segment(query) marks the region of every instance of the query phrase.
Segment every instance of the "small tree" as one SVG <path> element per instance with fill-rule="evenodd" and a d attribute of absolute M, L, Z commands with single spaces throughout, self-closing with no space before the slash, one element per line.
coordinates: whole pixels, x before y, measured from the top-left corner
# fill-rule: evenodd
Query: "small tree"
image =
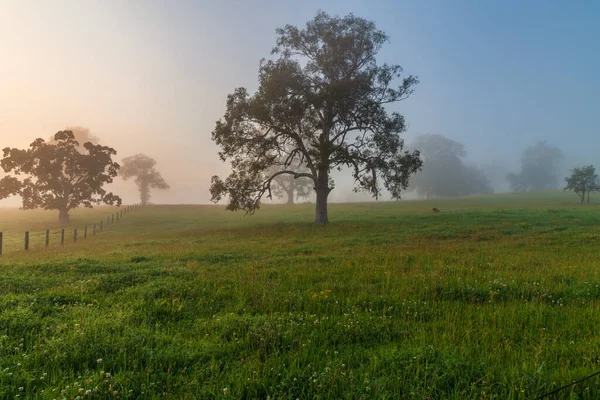
<path fill-rule="evenodd" d="M 566 177 L 565 180 L 567 184 L 564 190 L 572 190 L 581 198 L 581 204 L 583 204 L 587 193 L 587 203 L 590 204 L 590 194 L 591 192 L 600 190 L 600 182 L 598 176 L 595 172 L 595 168 L 591 165 L 582 167 L 574 168 L 570 177 Z"/>
<path fill-rule="evenodd" d="M 28 149 L 4 148 L 4 158 L 0 161 L 0 165 L 5 172 L 14 174 L 15 176 L 26 175 L 26 179 L 20 180 L 14 177 L 5 177 L 0 182 L 0 198 L 15 194 L 22 196 L 23 209 L 31 209 L 40 208 L 59 211 L 59 220 L 64 223 L 69 221 L 69 211 L 82 205 L 89 208 L 96 204 L 121 205 L 121 199 L 112 193 L 107 193 L 102 186 L 112 182 L 120 165 L 111 160 L 116 151 L 109 147 L 97 145 L 88 142 L 83 145 L 85 152 L 79 152 L 79 145 L 71 131 L 60 131 L 54 135 L 54 144 L 48 143 L 41 138 L 34 141 Z"/>
<path fill-rule="evenodd" d="M 284 174 L 280 175 L 276 175 L 273 181 L 276 184 L 273 189 L 273 194 L 281 199 L 285 195 L 287 198 L 287 204 L 294 204 L 296 198 L 297 199 L 308 198 L 313 189 L 314 184 L 313 181 L 305 177 L 296 178 L 290 174 Z M 309 171 L 306 167 L 300 166 L 296 166 L 296 168 L 288 168 L 292 171 L 300 173 L 308 173 Z M 271 174 L 275 174 L 279 171 L 278 167 L 274 167 L 268 172 Z"/>
<path fill-rule="evenodd" d="M 135 182 L 140 193 L 140 200 L 142 205 L 147 205 L 151 197 L 150 192 L 151 189 L 160 189 L 164 190 L 169 189 L 169 185 L 164 180 L 159 172 L 155 169 L 156 161 L 152 158 L 143 154 L 136 154 L 136 155 L 123 159 L 123 164 L 120 170 L 120 175 L 125 181 L 135 176 Z"/>
<path fill-rule="evenodd" d="M 328 223 L 327 201 L 334 184 L 330 174 L 333 169 L 350 169 L 355 182 L 355 189 L 366 191 L 378 199 L 384 187 L 397 199 L 408 184 L 409 176 L 421 167 L 420 153 L 403 151 L 404 142 L 400 135 L 407 127 L 401 114 L 388 112 L 387 105 L 406 99 L 412 93 L 418 81 L 414 76 L 402 77 L 402 68 L 397 65 L 377 64 L 376 56 L 389 37 L 377 28 L 374 23 L 350 14 L 342 18 L 320 13 L 302 29 L 289 25 L 277 30 L 277 39 L 273 53 L 280 56 L 274 60 L 262 61 L 260 65 L 258 91 L 251 96 L 245 88 L 239 88 L 227 97 L 225 116 L 216 123 L 212 138 L 221 149 L 220 159 L 231 162 L 232 172 L 225 180 L 213 175 L 210 190 L 215 203 L 227 195 L 229 202 L 227 209 L 253 212 L 259 208 L 262 196 L 272 197 L 272 183 L 277 176 L 285 175 L 312 180 L 316 195 L 315 224 Z M 304 166 L 309 172 L 296 172 L 289 168 L 296 164 Z M 278 167 L 276 172 L 272 172 L 273 165 Z"/>

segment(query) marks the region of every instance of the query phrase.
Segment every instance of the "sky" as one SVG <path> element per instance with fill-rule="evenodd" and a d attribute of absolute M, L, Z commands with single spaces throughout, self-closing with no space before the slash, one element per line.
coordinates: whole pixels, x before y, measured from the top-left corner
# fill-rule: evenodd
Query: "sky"
<path fill-rule="evenodd" d="M 418 75 L 420 82 L 414 95 L 390 108 L 404 115 L 408 123 L 407 140 L 423 133 L 439 133 L 464 144 L 470 161 L 483 165 L 497 162 L 509 170 L 517 170 L 519 156 L 524 147 L 544 139 L 563 150 L 568 167 L 586 163 L 600 164 L 600 132 L 595 117 L 600 109 L 600 23 L 600 2 L 583 0 L 575 2 L 547 0 L 514 1 L 418 0 L 327 1 L 257 0 L 250 1 L 60 0 L 0 0 L 0 147 L 25 147 L 37 137 L 46 138 L 68 126 L 83 126 L 118 151 L 118 159 L 141 152 L 153 156 L 172 190 L 154 193 L 154 203 L 208 203 L 210 176 L 227 174 L 228 166 L 220 162 L 210 136 L 216 120 L 223 116 L 226 95 L 241 85 L 255 91 L 260 58 L 268 57 L 275 42 L 275 28 L 288 24 L 302 26 L 320 10 L 339 16 L 352 13 L 373 21 L 392 38 L 377 60 L 401 65 L 407 74 Z M 351 178 L 339 176 L 330 200 L 334 201 L 365 199 L 351 196 Z M 128 204 L 137 200 L 133 182 L 118 182 L 114 187 Z"/>

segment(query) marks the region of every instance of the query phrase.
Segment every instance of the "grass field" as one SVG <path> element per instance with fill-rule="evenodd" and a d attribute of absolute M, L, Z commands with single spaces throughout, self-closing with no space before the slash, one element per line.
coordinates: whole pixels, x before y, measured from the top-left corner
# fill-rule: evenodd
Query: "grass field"
<path fill-rule="evenodd" d="M 313 205 L 263 207 L 253 216 L 227 212 L 218 206 L 156 206 L 136 210 L 98 236 L 44 249 L 42 238 L 32 234 L 32 251 L 21 251 L 24 230 L 56 229 L 56 213 L 0 209 L 0 229 L 5 232 L 5 253 L 0 259 L 0 398 L 87 399 L 187 398 L 368 399 L 528 399 L 600 369 L 600 205 L 578 205 L 573 194 L 545 193 L 521 195 L 500 195 L 447 200 L 330 205 L 330 226 L 313 227 Z M 562 392 L 556 399 L 600 399 L 600 378 L 594 378 Z M 78 210 L 72 215 L 75 226 L 99 221 L 113 209 Z"/>

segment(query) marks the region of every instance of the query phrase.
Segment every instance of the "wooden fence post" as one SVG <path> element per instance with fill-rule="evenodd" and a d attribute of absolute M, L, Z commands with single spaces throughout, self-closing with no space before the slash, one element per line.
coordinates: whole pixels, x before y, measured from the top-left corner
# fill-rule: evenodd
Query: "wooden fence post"
<path fill-rule="evenodd" d="M 46 230 L 45 237 L 45 247 L 48 247 L 49 245 L 50 235 L 50 231 L 48 230 Z"/>
<path fill-rule="evenodd" d="M 84 230 L 84 239 L 87 239 L 87 233 L 88 229 L 87 225 L 85 225 Z"/>
<path fill-rule="evenodd" d="M 3 243 L 3 234 L 4 233 L 0 232 L 0 255 L 2 255 Z"/>
<path fill-rule="evenodd" d="M 29 248 L 29 232 L 27 232 L 29 231 L 25 232 L 25 247 L 24 245 L 26 252 Z"/>
<path fill-rule="evenodd" d="M 74 242 L 77 242 L 77 228 L 75 228 L 74 231 Z"/>
<path fill-rule="evenodd" d="M 64 245 L 65 235 L 65 231 L 64 227 L 61 231 L 61 245 Z"/>

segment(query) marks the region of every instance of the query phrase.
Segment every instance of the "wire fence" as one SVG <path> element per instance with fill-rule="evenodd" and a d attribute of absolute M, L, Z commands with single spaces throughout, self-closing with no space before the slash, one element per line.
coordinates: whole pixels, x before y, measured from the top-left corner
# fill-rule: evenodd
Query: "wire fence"
<path fill-rule="evenodd" d="M 73 243 L 93 237 L 103 232 L 140 206 L 138 204 L 124 207 L 115 213 L 110 214 L 94 223 L 36 231 L 26 231 L 19 235 L 15 234 L 5 235 L 4 232 L 0 232 L 0 256 L 8 250 L 13 251 L 20 249 L 26 251 L 59 246 L 64 246 L 69 243 Z"/>

